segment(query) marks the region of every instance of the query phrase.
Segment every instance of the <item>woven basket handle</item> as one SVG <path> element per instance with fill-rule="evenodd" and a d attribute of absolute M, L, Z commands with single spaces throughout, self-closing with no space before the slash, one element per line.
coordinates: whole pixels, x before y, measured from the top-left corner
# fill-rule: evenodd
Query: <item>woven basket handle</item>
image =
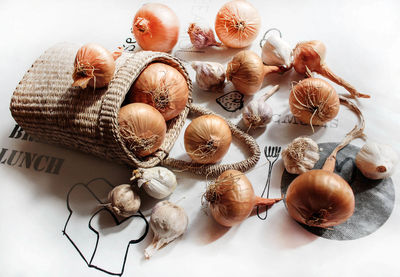
<path fill-rule="evenodd" d="M 251 155 L 246 159 L 242 161 L 236 163 L 228 164 L 214 164 L 206 165 L 197 163 L 189 162 L 168 157 L 161 162 L 162 165 L 172 168 L 184 171 L 188 171 L 196 174 L 205 176 L 214 177 L 219 175 L 223 172 L 229 169 L 233 169 L 245 172 L 256 165 L 260 157 L 260 150 L 258 145 L 254 138 L 241 130 L 234 124 L 227 120 L 226 121 L 230 128 L 233 136 L 240 140 L 240 141 L 246 145 Z M 215 113 L 203 107 L 191 103 L 190 108 L 190 113 L 198 115 L 216 115 Z"/>

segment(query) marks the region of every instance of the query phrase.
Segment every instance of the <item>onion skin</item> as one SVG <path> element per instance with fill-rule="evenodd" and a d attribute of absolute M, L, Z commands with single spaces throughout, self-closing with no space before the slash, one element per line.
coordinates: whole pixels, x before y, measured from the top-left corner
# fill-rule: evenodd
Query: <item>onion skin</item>
<path fill-rule="evenodd" d="M 339 111 L 340 103 L 339 98 L 334 88 L 327 82 L 318 78 L 308 78 L 301 81 L 292 88 L 289 98 L 289 104 L 292 114 L 303 123 L 311 125 L 322 125 L 330 121 L 336 117 Z"/>
<path fill-rule="evenodd" d="M 235 170 L 227 170 L 221 174 L 213 185 L 209 186 L 205 195 L 206 200 L 209 202 L 209 208 L 214 219 L 220 224 L 224 226 L 229 227 L 236 225 L 247 219 L 256 205 L 272 205 L 282 199 L 267 199 L 256 196 L 252 185 L 248 179 L 242 172 Z"/>
<path fill-rule="evenodd" d="M 249 46 L 254 41 L 258 34 L 261 26 L 261 18 L 257 10 L 249 2 L 240 0 L 234 0 L 224 4 L 218 12 L 215 21 L 215 32 L 222 43 L 228 47 L 235 48 L 243 48 Z"/>
<path fill-rule="evenodd" d="M 137 156 L 142 157 L 152 154 L 162 145 L 165 137 L 167 128 L 166 123 L 162 115 L 153 107 L 149 105 L 141 103 L 133 103 L 122 107 L 119 112 L 118 119 L 120 134 L 122 138 L 125 142 L 128 149 L 135 153 Z"/>
<path fill-rule="evenodd" d="M 170 120 L 180 114 L 187 105 L 189 89 L 186 80 L 178 70 L 164 63 L 153 63 L 148 66 L 139 76 L 132 87 L 128 97 L 130 102 L 139 102 L 148 104 L 156 108 L 163 116 L 166 121 Z"/>
<path fill-rule="evenodd" d="M 179 20 L 176 14 L 166 5 L 158 3 L 146 3 L 137 12 L 134 18 L 132 31 L 138 43 L 143 50 L 166 52 L 170 52 L 177 43 L 179 34 Z"/>
<path fill-rule="evenodd" d="M 280 68 L 276 66 L 268 66 L 264 65 L 260 57 L 254 52 L 250 50 L 243 50 L 236 54 L 231 61 L 227 64 L 226 76 L 227 80 L 231 81 L 235 87 L 238 91 L 245 95 L 252 95 L 256 93 L 261 87 L 265 76 L 271 73 L 281 72 Z"/>
<path fill-rule="evenodd" d="M 348 183 L 339 175 L 323 169 L 316 169 L 304 173 L 295 178 L 287 190 L 286 199 L 287 208 L 290 216 L 299 222 L 311 226 L 325 228 L 331 227 L 342 223 L 352 216 L 355 206 L 354 194 Z"/>
<path fill-rule="evenodd" d="M 184 135 L 184 143 L 186 151 L 193 161 L 202 164 L 210 164 L 218 162 L 222 159 L 229 149 L 232 139 L 231 132 L 229 126 L 223 118 L 215 115 L 203 115 L 193 120 L 186 129 Z M 208 145 L 213 148 L 208 149 Z"/>
<path fill-rule="evenodd" d="M 93 43 L 89 43 L 82 46 L 78 51 L 75 58 L 74 65 L 74 71 L 72 77 L 74 81 L 73 86 L 78 86 L 82 88 L 89 86 L 93 88 L 102 88 L 108 85 L 113 77 L 115 69 L 115 59 L 119 56 L 112 53 L 105 48 L 100 45 Z"/>

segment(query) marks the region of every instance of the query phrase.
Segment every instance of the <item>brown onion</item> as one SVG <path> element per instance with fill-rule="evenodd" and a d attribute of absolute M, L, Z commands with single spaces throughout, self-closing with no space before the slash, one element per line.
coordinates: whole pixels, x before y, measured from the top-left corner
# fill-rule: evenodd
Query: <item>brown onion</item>
<path fill-rule="evenodd" d="M 137 12 L 134 18 L 132 31 L 138 43 L 143 50 L 170 52 L 177 43 L 179 35 L 179 20 L 176 14 L 166 5 L 158 3 L 146 3 Z"/>
<path fill-rule="evenodd" d="M 315 78 L 308 78 L 297 83 L 292 89 L 289 98 L 290 109 L 293 115 L 303 123 L 312 125 L 322 125 L 336 117 L 339 111 L 340 103 L 338 95 L 333 87 L 327 82 L 321 79 Z"/>
<path fill-rule="evenodd" d="M 291 217 L 301 223 L 311 226 L 325 228 L 337 225 L 342 223 L 352 216 L 355 206 L 354 194 L 349 184 L 340 176 L 334 172 L 337 152 L 347 145 L 352 140 L 358 137 L 362 137 L 365 124 L 362 114 L 358 107 L 347 99 L 341 97 L 340 101 L 351 109 L 359 116 L 360 124 L 347 134 L 340 144 L 335 148 L 326 160 L 322 169 L 314 169 L 301 174 L 293 180 L 288 189 L 286 195 L 286 202 L 288 211 Z"/>
<path fill-rule="evenodd" d="M 210 164 L 220 161 L 227 152 L 230 146 L 232 138 L 231 132 L 229 126 L 223 118 L 215 115 L 203 115 L 193 120 L 186 129 L 184 135 L 184 143 L 186 151 L 193 161 L 202 164 Z"/>
<path fill-rule="evenodd" d="M 300 175 L 291 183 L 287 192 L 286 201 L 289 214 L 297 221 L 310 226 L 315 226 L 324 228 L 340 224 L 347 220 L 353 214 L 355 205 L 354 194 L 348 183 L 339 175 L 324 169 L 315 169 Z"/>
<path fill-rule="evenodd" d="M 139 102 L 148 104 L 156 108 L 163 116 L 166 121 L 176 117 L 185 107 L 187 103 L 189 89 L 186 80 L 178 70 L 164 63 L 153 63 L 148 66 L 140 75 L 132 87 L 129 96 L 129 102 Z"/>
<path fill-rule="evenodd" d="M 282 71 L 278 66 L 270 66 L 264 65 L 260 57 L 254 52 L 250 50 L 243 50 L 238 53 L 233 57 L 232 61 L 228 63 L 226 73 L 226 78 L 233 83 L 233 84 L 238 91 L 246 95 L 252 95 L 256 93 L 261 87 L 265 76 L 271 73 Z"/>
<path fill-rule="evenodd" d="M 113 53 L 112 53 L 100 45 L 91 43 L 84 45 L 77 52 L 74 63 L 74 71 L 72 77 L 74 81 L 73 86 L 78 86 L 85 89 L 88 86 L 95 88 L 101 88 L 107 86 L 113 77 L 115 69 L 115 61 L 122 53 L 121 49 Z"/>
<path fill-rule="evenodd" d="M 342 86 L 351 93 L 354 98 L 356 97 L 369 98 L 370 96 L 366 94 L 359 93 L 356 89 L 344 80 L 338 76 L 333 73 L 326 64 L 325 61 L 326 47 L 321 41 L 313 40 L 314 41 L 309 41 L 298 43 L 293 51 L 293 66 L 297 73 L 306 75 L 310 77 L 312 72 L 315 72 Z"/>
<path fill-rule="evenodd" d="M 253 5 L 246 1 L 240 0 L 234 0 L 224 4 L 218 12 L 215 21 L 215 30 L 218 37 L 222 42 L 225 45 L 232 48 L 241 48 L 249 46 L 254 41 L 258 34 L 261 24 L 261 18 L 257 10 Z"/>
<path fill-rule="evenodd" d="M 227 170 L 220 175 L 213 184 L 209 185 L 205 194 L 204 195 L 205 199 L 208 201 L 210 210 L 213 217 L 219 224 L 228 227 L 238 224 L 248 218 L 255 206 L 262 205 L 272 206 L 275 203 L 281 200 L 281 198 L 277 199 L 268 199 L 259 197 L 254 194 L 254 190 L 252 185 L 246 176 L 242 172 L 235 170 Z"/>
<path fill-rule="evenodd" d="M 121 137 L 124 141 L 128 149 L 140 157 L 149 155 L 155 152 L 162 144 L 166 134 L 167 127 L 163 116 L 153 107 L 149 105 L 141 103 L 133 103 L 124 106 L 120 109 L 118 117 L 119 129 Z"/>

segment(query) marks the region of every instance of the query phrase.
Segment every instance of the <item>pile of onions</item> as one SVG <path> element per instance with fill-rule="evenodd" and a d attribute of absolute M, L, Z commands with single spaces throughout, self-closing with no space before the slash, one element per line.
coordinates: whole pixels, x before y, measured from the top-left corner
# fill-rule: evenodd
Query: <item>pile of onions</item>
<path fill-rule="evenodd" d="M 337 152 L 346 146 L 352 140 L 358 137 L 362 137 L 365 123 L 361 112 L 356 105 L 345 98 L 340 98 L 341 103 L 349 107 L 359 116 L 360 124 L 353 129 L 333 151 L 327 159 L 322 169 L 314 169 L 301 174 L 293 180 L 288 189 L 286 195 L 286 202 L 288 211 L 291 217 L 301 223 L 311 226 L 325 228 L 337 225 L 342 223 L 352 216 L 355 206 L 354 194 L 349 184 L 340 176 L 333 172 L 335 167 Z"/>
<path fill-rule="evenodd" d="M 293 115 L 303 123 L 312 125 L 322 125 L 335 118 L 339 111 L 340 104 L 339 97 L 334 88 L 327 82 L 318 78 L 308 78 L 297 83 L 292 89 L 289 98 L 290 109 Z"/>
<path fill-rule="evenodd" d="M 162 115 L 153 107 L 149 105 L 141 103 L 133 103 L 124 106 L 120 109 L 118 117 L 119 129 L 120 134 L 128 149 L 140 157 L 144 157 L 153 153 L 162 145 L 165 137 L 167 128 L 166 123 Z"/>
<path fill-rule="evenodd" d="M 277 199 L 268 199 L 259 197 L 254 194 L 254 190 L 252 185 L 246 176 L 242 172 L 235 170 L 227 170 L 220 175 L 213 184 L 209 185 L 205 194 L 204 195 L 205 199 L 208 201 L 210 210 L 213 217 L 218 223 L 226 227 L 230 227 L 240 223 L 249 217 L 254 207 L 261 205 L 271 206 L 275 203 L 281 200 L 281 198 Z"/>
<path fill-rule="evenodd" d="M 139 102 L 148 104 L 156 108 L 163 116 L 166 121 L 176 117 L 185 107 L 187 103 L 189 89 L 186 80 L 178 70 L 166 64 L 158 62 L 149 65 L 140 75 L 135 82 L 131 89 L 128 99 L 131 102 Z"/>
<path fill-rule="evenodd" d="M 264 65 L 260 57 L 254 52 L 250 50 L 243 50 L 238 53 L 233 57 L 232 61 L 228 63 L 226 72 L 226 76 L 228 80 L 232 82 L 236 89 L 240 92 L 245 95 L 252 95 L 256 93 L 261 87 L 265 76 L 271 73 L 277 72 L 281 71 L 280 67 L 276 66 L 270 66 Z"/>
<path fill-rule="evenodd" d="M 94 43 L 90 43 L 82 46 L 77 52 L 74 63 L 74 69 L 72 77 L 74 82 L 71 86 L 78 86 L 82 88 L 89 86 L 93 88 L 102 88 L 108 85 L 114 75 L 115 67 L 115 61 L 123 52 L 119 51 L 112 53 L 100 45 Z"/>
<path fill-rule="evenodd" d="M 357 98 L 355 97 L 369 98 L 370 96 L 366 94 L 359 93 L 356 89 L 344 80 L 332 72 L 325 63 L 326 46 L 320 41 L 314 40 L 310 41 L 298 43 L 293 51 L 293 66 L 296 72 L 303 75 L 312 76 L 312 72 L 315 72 L 342 86 L 349 91 L 353 98 Z"/>
<path fill-rule="evenodd" d="M 212 164 L 220 161 L 227 152 L 230 146 L 232 138 L 231 132 L 229 126 L 223 118 L 215 115 L 204 115 L 194 119 L 185 130 L 184 137 L 184 143 L 186 151 L 193 161 L 202 164 Z"/>
<path fill-rule="evenodd" d="M 177 43 L 179 34 L 179 20 L 176 14 L 166 5 L 158 3 L 146 3 L 137 12 L 134 18 L 132 31 L 135 38 L 140 46 L 143 50 L 170 52 Z"/>
<path fill-rule="evenodd" d="M 228 47 L 235 48 L 241 48 L 249 46 L 254 41 L 258 34 L 261 24 L 261 18 L 256 8 L 253 7 L 249 2 L 241 0 L 233 0 L 223 5 L 217 14 L 215 22 L 215 32 L 222 43 Z"/>

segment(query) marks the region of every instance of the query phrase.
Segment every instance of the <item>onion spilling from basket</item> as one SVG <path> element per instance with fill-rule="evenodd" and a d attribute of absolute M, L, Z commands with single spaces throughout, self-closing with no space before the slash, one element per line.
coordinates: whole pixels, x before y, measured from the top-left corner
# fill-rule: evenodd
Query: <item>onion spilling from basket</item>
<path fill-rule="evenodd" d="M 356 104 L 336 92 L 333 82 L 347 90 L 352 98 L 371 98 L 368 94 L 361 93 L 331 70 L 325 62 L 326 48 L 322 41 L 315 40 L 300 42 L 293 48 L 280 36 L 268 35 L 268 30 L 261 41 L 261 55 L 249 49 L 240 49 L 226 65 L 212 61 L 193 61 L 192 66 L 195 71 L 197 88 L 221 93 L 226 87 L 227 81 L 248 100 L 254 96 L 241 113 L 248 132 L 253 128 L 264 127 L 272 121 L 272 108 L 267 102 L 271 95 L 278 91 L 279 85 L 268 83 L 266 76 L 275 76 L 278 81 L 280 76 L 292 69 L 305 78 L 292 84 L 287 100 L 288 108 L 296 119 L 312 128 L 323 125 L 337 117 L 341 104 L 350 108 L 359 118 L 359 124 L 351 130 L 329 156 L 321 170 L 313 168 L 320 158 L 318 144 L 309 137 L 300 136 L 292 141 L 282 153 L 283 164 L 289 173 L 298 175 L 290 185 L 285 196 L 288 213 L 294 220 L 312 227 L 329 228 L 345 222 L 352 216 L 355 208 L 355 197 L 351 186 L 339 175 L 334 172 L 337 153 L 354 139 L 364 137 L 364 117 Z M 161 149 L 166 140 L 168 129 L 190 104 L 191 82 L 178 68 L 161 59 L 151 62 L 141 69 L 128 90 L 124 92 L 124 101 L 118 112 L 118 136 L 122 139 L 125 152 L 131 153 L 140 160 L 144 160 Z M 130 217 L 138 212 L 141 205 L 140 190 L 145 191 L 150 197 L 160 200 L 153 208 L 150 223 L 154 236 L 152 243 L 145 251 L 145 257 L 149 258 L 159 249 L 182 235 L 188 229 L 188 216 L 183 208 L 166 200 L 179 184 L 175 173 L 164 167 L 157 166 L 150 168 L 134 168 L 132 174 L 131 183 L 117 186 L 109 193 L 106 207 L 119 217 Z M 228 48 L 244 48 L 250 46 L 256 38 L 261 28 L 261 17 L 256 8 L 245 0 L 233 0 L 224 4 L 217 12 L 213 28 L 191 23 L 188 29 L 189 38 L 195 48 L 219 47 L 218 51 Z M 203 196 L 215 221 L 222 226 L 231 227 L 244 222 L 256 207 L 261 205 L 272 206 L 283 198 L 262 198 L 256 195 L 252 184 L 243 171 L 225 168 L 207 188 Z M 183 135 L 184 147 L 193 167 L 212 167 L 221 162 L 230 150 L 235 126 L 220 116 L 211 113 L 195 117 L 187 127 Z M 72 75 L 74 92 L 89 93 L 98 96 L 107 91 L 107 87 L 112 85 L 116 72 L 116 59 L 122 59 L 122 48 L 112 52 L 97 44 L 90 43 L 82 46 L 76 53 Z M 142 6 L 133 17 L 132 32 L 142 50 L 172 52 L 178 41 L 180 25 L 179 18 L 172 9 L 163 4 L 151 3 Z M 365 177 L 374 180 L 391 177 L 399 160 L 395 151 L 389 146 L 368 141 L 356 156 L 355 165 Z M 273 87 L 266 93 L 259 93 L 264 85 Z M 247 137 L 252 139 L 250 135 L 244 132 Z"/>

